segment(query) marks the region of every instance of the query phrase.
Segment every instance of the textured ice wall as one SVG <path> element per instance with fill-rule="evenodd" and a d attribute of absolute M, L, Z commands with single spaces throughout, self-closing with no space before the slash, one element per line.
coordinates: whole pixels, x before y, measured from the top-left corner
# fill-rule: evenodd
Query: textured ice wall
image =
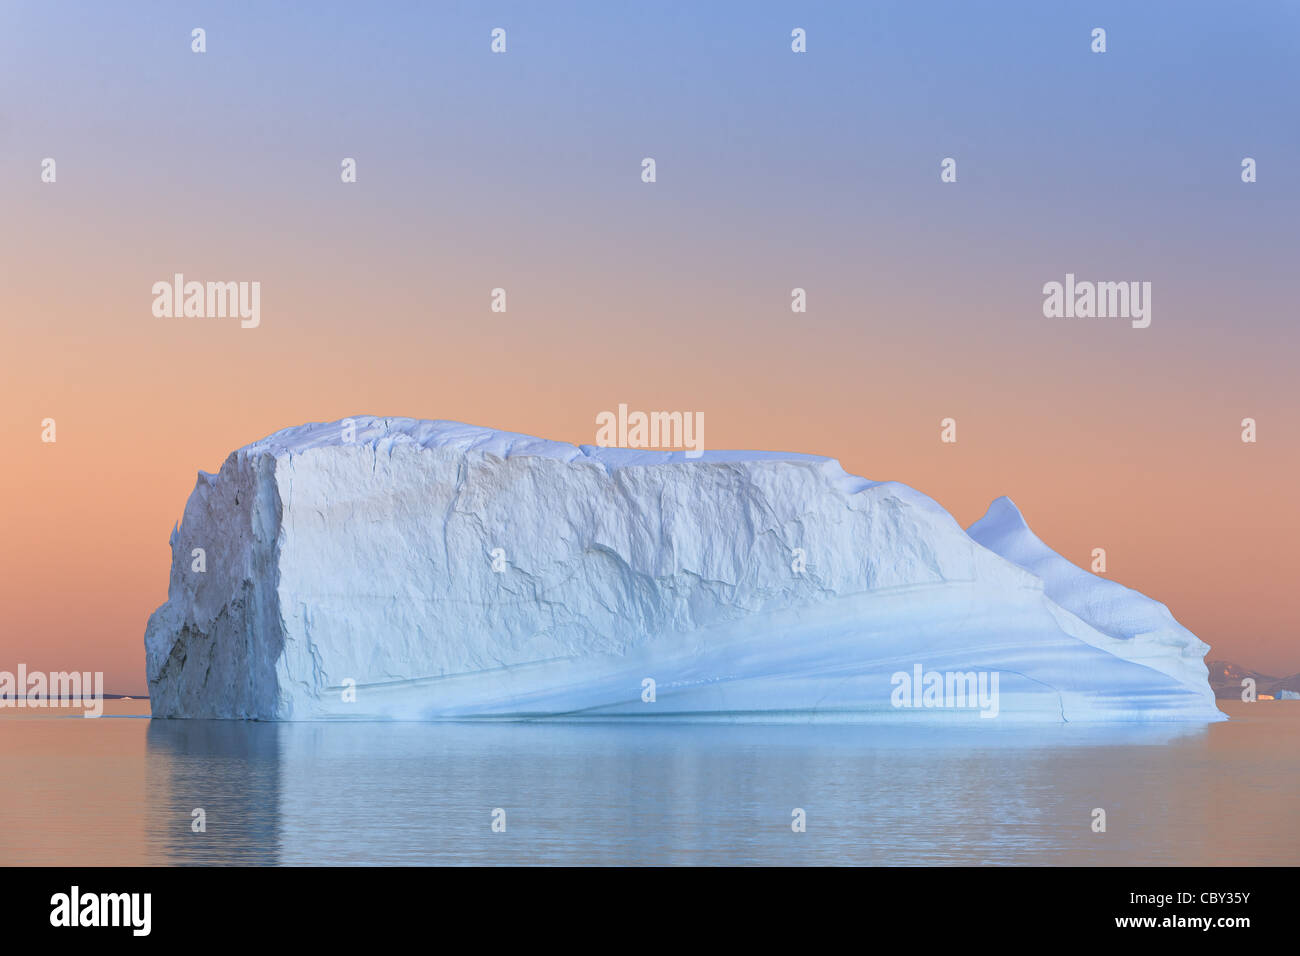
<path fill-rule="evenodd" d="M 230 455 L 217 476 L 201 473 L 185 508 L 182 523 L 170 536 L 173 555 L 168 601 L 151 616 L 146 632 L 146 664 L 153 714 L 199 717 L 273 717 L 279 706 L 277 664 L 284 647 L 276 592 L 279 573 L 277 539 L 282 525 L 273 458 L 237 453 Z M 196 548 L 203 549 L 203 572 L 195 571 Z"/>
<path fill-rule="evenodd" d="M 169 600 L 152 616 L 145 635 L 154 715 L 298 719 L 323 717 L 423 719 L 464 716 L 763 714 L 788 717 L 911 716 L 890 706 L 890 674 L 913 667 L 1000 670 L 1003 715 L 1051 719 L 1219 717 L 1194 678 L 1124 659 L 1113 637 L 1048 599 L 1041 578 L 977 543 L 935 502 L 906 486 L 858 479 L 827 458 L 756 452 L 706 452 L 703 457 L 574 446 L 454 423 L 362 417 L 288 429 L 233 453 L 216 476 L 201 475 L 174 537 Z M 207 572 L 191 571 L 194 548 L 207 549 Z M 645 679 L 656 681 L 655 701 L 642 700 Z"/>

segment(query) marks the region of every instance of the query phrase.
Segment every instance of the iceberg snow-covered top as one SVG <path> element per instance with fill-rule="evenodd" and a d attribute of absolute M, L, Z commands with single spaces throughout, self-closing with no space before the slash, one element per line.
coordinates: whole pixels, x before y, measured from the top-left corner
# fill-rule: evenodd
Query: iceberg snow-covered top
<path fill-rule="evenodd" d="M 567 461 L 589 460 L 601 465 L 610 473 L 623 468 L 675 464 L 771 462 L 804 462 L 822 465 L 821 472 L 847 494 L 883 484 L 847 473 L 836 459 L 817 455 L 788 452 L 740 450 L 706 450 L 692 457 L 686 450 L 656 450 L 578 445 L 453 421 L 360 415 L 328 423 L 312 423 L 286 428 L 242 448 L 237 454 L 249 455 L 294 456 L 316 449 L 353 444 L 384 451 L 402 445 L 459 452 L 475 452 L 500 458 L 537 457 Z M 352 424 L 351 440 L 346 440 L 348 422 Z"/>

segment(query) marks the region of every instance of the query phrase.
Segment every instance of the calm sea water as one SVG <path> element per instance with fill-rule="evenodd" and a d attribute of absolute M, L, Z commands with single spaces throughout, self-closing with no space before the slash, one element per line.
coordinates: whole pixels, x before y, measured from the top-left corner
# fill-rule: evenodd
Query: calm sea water
<path fill-rule="evenodd" d="M 109 702 L 101 720 L 30 711 L 0 710 L 0 862 L 7 864 L 1005 864 L 1295 864 L 1300 861 L 1300 702 L 1228 703 L 1231 722 L 1208 725 L 1049 726 L 1045 727 L 606 723 L 358 724 L 278 724 L 148 720 L 148 702 Z M 1105 834 L 1091 831 L 1092 811 L 1100 806 L 1108 814 Z M 793 809 L 806 811 L 807 832 L 791 831 Z M 206 833 L 192 832 L 193 809 L 206 811 Z M 505 810 L 505 833 L 491 830 L 494 809 Z"/>

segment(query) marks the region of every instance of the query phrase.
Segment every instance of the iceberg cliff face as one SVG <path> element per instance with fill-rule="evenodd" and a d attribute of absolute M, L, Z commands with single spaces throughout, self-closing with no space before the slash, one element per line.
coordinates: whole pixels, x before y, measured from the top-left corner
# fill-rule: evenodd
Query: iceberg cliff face
<path fill-rule="evenodd" d="M 288 429 L 232 453 L 216 476 L 201 474 L 172 539 L 173 561 L 168 600 L 149 620 L 145 640 L 153 715 L 277 719 L 428 719 L 472 717 L 765 715 L 779 719 L 1097 719 L 1219 719 L 1200 657 L 1206 647 L 1167 616 L 1146 627 L 1154 602 L 1126 589 L 1096 598 L 1041 553 L 1074 568 L 1008 519 L 984 519 L 967 534 L 942 507 L 905 485 L 851 477 L 831 458 L 758 452 L 647 452 L 576 446 L 449 422 L 360 417 Z M 992 679 L 993 703 L 923 695 L 931 673 Z M 204 549 L 206 570 L 195 571 L 195 549 Z"/>

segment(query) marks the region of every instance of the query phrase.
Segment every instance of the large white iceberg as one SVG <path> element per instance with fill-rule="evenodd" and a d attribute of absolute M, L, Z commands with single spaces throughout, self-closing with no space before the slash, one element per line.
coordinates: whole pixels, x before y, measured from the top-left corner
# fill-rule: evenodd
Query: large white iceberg
<path fill-rule="evenodd" d="M 907 486 L 850 476 L 833 459 L 797 454 L 713 450 L 700 456 L 577 446 L 452 422 L 360 417 L 287 429 L 232 453 L 215 476 L 202 473 L 171 539 L 173 558 L 168 599 L 150 618 L 144 639 L 154 716 L 279 719 L 420 719 L 566 717 L 649 717 L 809 719 L 1220 720 L 1202 658 L 1208 648 L 1153 600 L 1076 568 L 1038 541 L 1006 498 L 967 532 L 937 503 Z"/>

